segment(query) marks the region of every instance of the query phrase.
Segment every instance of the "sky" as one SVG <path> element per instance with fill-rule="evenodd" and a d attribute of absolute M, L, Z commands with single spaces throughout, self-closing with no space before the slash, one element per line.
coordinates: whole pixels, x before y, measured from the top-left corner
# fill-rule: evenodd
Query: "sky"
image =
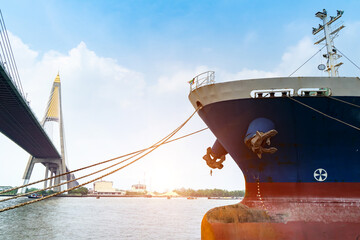
<path fill-rule="evenodd" d="M 254 0 L 196 1 L 129 1 L 22 1 L 9 1 L 0 1 L 0 7 L 3 14 L 23 86 L 32 109 L 39 120 L 43 117 L 53 81 L 59 71 L 62 87 L 62 101 L 66 141 L 66 158 L 69 169 L 75 169 L 150 146 L 171 132 L 190 116 L 194 110 L 188 99 L 189 89 L 188 81 L 201 72 L 212 70 L 216 72 L 216 82 L 263 77 L 288 76 L 320 48 L 313 45 L 312 27 L 318 26 L 320 20 L 313 15 L 325 7 L 330 15 L 336 15 L 336 9 L 344 10 L 343 21 L 346 26 L 334 44 L 349 58 L 359 65 L 360 48 L 356 48 L 360 34 L 360 19 L 358 13 L 360 1 L 258 1 Z M 245 189 L 245 181 L 241 171 L 229 155 L 222 170 L 214 170 L 212 176 L 202 157 L 215 140 L 215 136 L 208 130 L 191 137 L 163 146 L 134 164 L 104 179 L 113 182 L 114 187 L 120 189 L 130 189 L 131 185 L 141 182 L 147 184 L 149 189 L 155 191 L 164 191 L 182 187 L 196 189 L 215 188 L 235 190 Z M 0 135 L 0 186 L 13 186 L 20 185 L 29 154 L 3 135 Z M 316 67 L 326 61 L 319 53 L 293 76 L 327 76 Z M 174 137 L 179 136 L 207 127 L 196 114 L 191 121 Z M 341 76 L 359 76 L 359 70 L 343 57 L 344 66 L 340 71 Z M 31 181 L 44 178 L 44 167 L 39 164 L 35 167 Z M 77 178 L 92 171 L 87 170 L 76 173 Z"/>

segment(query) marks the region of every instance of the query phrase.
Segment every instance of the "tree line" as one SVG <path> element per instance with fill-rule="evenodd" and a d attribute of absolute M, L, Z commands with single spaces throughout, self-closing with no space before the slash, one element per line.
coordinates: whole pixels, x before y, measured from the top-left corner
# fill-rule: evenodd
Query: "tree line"
<path fill-rule="evenodd" d="M 182 188 L 180 189 L 175 189 L 174 192 L 175 192 L 181 196 L 188 197 L 244 197 L 245 191 L 243 190 L 237 190 L 231 191 L 219 189 L 205 189 L 195 190 L 188 188 L 189 189 Z"/>
<path fill-rule="evenodd" d="M 80 187 L 80 188 L 69 191 L 69 194 L 80 195 L 87 195 L 88 193 L 88 189 L 84 187 Z M 49 195 L 55 193 L 55 191 L 51 190 L 44 190 L 37 192 L 37 194 L 42 195 Z M 14 190 L 1 194 L 0 195 L 16 195 L 18 191 L 17 189 L 15 190 Z M 25 193 L 30 193 L 34 191 L 41 190 L 37 188 L 26 188 Z"/>

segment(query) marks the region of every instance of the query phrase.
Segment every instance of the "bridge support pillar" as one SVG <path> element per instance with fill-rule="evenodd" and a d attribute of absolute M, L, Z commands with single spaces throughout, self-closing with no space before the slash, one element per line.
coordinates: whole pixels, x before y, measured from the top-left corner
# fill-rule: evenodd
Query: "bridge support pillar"
<path fill-rule="evenodd" d="M 54 169 L 52 168 L 50 168 L 50 177 L 53 177 L 55 175 L 53 173 Z M 53 186 L 53 178 L 50 179 L 49 187 L 52 187 Z M 54 190 L 55 189 L 51 188 L 50 190 Z"/>
<path fill-rule="evenodd" d="M 45 174 L 46 179 L 50 168 L 50 176 L 63 174 L 69 171 L 66 165 L 65 152 L 65 144 L 64 131 L 62 111 L 61 98 L 61 86 L 59 73 L 55 78 L 51 92 L 49 101 L 46 110 L 45 115 L 40 125 L 44 128 L 46 122 L 55 122 L 59 123 L 60 145 L 60 151 L 59 158 L 55 158 L 51 159 L 46 158 L 42 159 L 31 156 L 30 157 L 23 177 L 24 181 L 28 183 L 32 173 L 33 168 L 35 163 L 41 163 L 46 167 Z M 69 184 L 66 185 L 56 186 L 67 181 L 67 179 L 71 179 L 72 175 L 65 175 L 50 180 L 50 186 L 52 186 L 54 191 L 59 191 L 66 190 Z M 47 188 L 48 181 L 44 181 L 44 188 Z M 72 183 L 73 184 L 78 185 L 77 181 Z"/>
<path fill-rule="evenodd" d="M 23 180 L 24 178 L 24 185 L 29 183 L 30 178 L 34 167 L 35 163 L 40 163 L 44 165 L 46 169 L 45 170 L 45 178 L 48 178 L 48 174 L 50 170 L 50 176 L 52 176 L 59 175 L 65 172 L 62 171 L 62 166 L 63 160 L 61 159 L 43 159 L 35 158 L 31 156 L 28 163 L 24 173 Z M 60 184 L 60 180 L 58 180 L 63 178 L 61 177 L 57 177 L 54 179 L 50 179 L 50 186 Z M 60 186 L 54 187 L 53 191 L 60 191 Z M 22 188 L 20 193 L 25 193 L 26 189 L 27 188 Z M 47 184 L 48 180 L 44 182 L 44 188 L 47 188 Z"/>
<path fill-rule="evenodd" d="M 46 165 L 45 174 L 45 179 L 49 178 L 48 177 L 49 169 L 49 164 L 44 164 Z M 48 180 L 45 180 L 44 183 L 44 189 L 48 187 L 47 186 Z"/>
<path fill-rule="evenodd" d="M 25 193 L 27 188 L 25 186 L 24 188 L 20 188 L 18 189 L 18 193 L 16 194 L 24 194 Z M 23 184 L 21 185 L 25 185 L 29 183 L 29 179 L 24 179 Z"/>

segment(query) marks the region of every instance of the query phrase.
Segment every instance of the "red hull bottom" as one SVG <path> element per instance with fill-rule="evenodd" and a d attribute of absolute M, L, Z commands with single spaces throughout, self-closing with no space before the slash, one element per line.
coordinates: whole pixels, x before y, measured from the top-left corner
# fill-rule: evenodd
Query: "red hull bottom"
<path fill-rule="evenodd" d="M 264 239 L 268 240 L 275 239 L 342 239 L 360 240 L 360 201 L 353 199 L 343 199 L 340 201 L 321 199 L 306 199 L 294 201 L 294 199 L 280 198 L 276 198 L 259 201 L 255 200 L 250 201 L 245 198 L 242 202 L 238 204 L 215 208 L 207 212 L 202 221 L 201 232 L 202 239 L 219 239 L 223 240 L 232 239 Z"/>
<path fill-rule="evenodd" d="M 360 240 L 360 223 L 332 223 L 310 222 L 299 222 L 277 223 L 208 223 L 204 217 L 202 224 L 202 239 L 215 239 L 228 240 L 233 239 L 254 240 L 258 239 L 271 240 L 277 240 L 282 239 L 286 240 L 321 239 L 339 239 L 343 240 L 347 239 L 356 240 Z"/>

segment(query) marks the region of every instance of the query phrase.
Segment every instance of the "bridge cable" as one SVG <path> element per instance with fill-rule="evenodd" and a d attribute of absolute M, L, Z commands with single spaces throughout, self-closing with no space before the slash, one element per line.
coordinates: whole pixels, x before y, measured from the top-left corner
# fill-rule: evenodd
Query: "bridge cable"
<path fill-rule="evenodd" d="M 20 79 L 18 74 L 16 65 L 12 51 L 11 45 L 8 36 L 7 31 L 4 20 L 2 14 L 1 10 L 0 12 L 0 18 L 1 16 L 0 22 L 0 26 L 1 28 L 0 33 L 3 45 L 4 45 L 4 49 L 1 50 L 3 50 L 4 58 L 6 62 L 6 68 L 9 75 L 10 73 L 11 79 L 16 86 L 23 98 L 25 98 Z"/>
<path fill-rule="evenodd" d="M 4 25 L 5 33 L 5 38 L 6 38 L 9 50 L 10 58 L 12 67 L 14 68 L 14 77 L 15 79 L 18 83 L 20 92 L 22 93 L 23 97 L 25 97 L 21 81 L 19 75 L 17 67 L 13 53 L 12 49 L 8 35 L 8 32 L 6 28 L 5 22 L 3 18 L 3 16 L 1 11 L 0 9 L 0 14 L 2 22 L 3 27 Z"/>
<path fill-rule="evenodd" d="M 8 52 L 7 43 L 5 37 L 5 33 L 4 35 L 5 29 L 4 31 L 2 23 L 0 20 L 0 30 L 1 42 L 2 50 L 4 57 L 5 62 L 4 62 L 3 66 L 5 67 L 7 73 L 11 76 L 10 78 L 17 88 L 18 90 L 19 88 L 18 84 L 16 80 L 13 76 L 12 66 L 10 60 L 9 54 Z"/>
<path fill-rule="evenodd" d="M 341 120 L 337 118 L 333 117 L 318 110 L 306 104 L 291 97 L 287 96 L 290 99 L 310 109 L 324 116 L 339 122 L 350 127 L 355 129 L 359 131 L 360 131 L 360 127 L 357 127 Z"/>
<path fill-rule="evenodd" d="M 153 148 L 148 151 L 141 156 L 130 162 L 114 170 L 94 179 L 88 181 L 84 183 L 74 187 L 58 192 L 45 196 L 41 198 L 26 202 L 22 203 L 12 206 L 1 209 L 0 208 L 0 212 L 2 212 L 17 208 L 37 202 L 56 196 L 61 194 L 78 188 L 101 179 L 114 173 L 134 163 L 147 155 L 162 145 L 166 142 L 179 131 L 182 127 L 186 125 L 186 124 L 194 115 L 198 110 L 199 108 L 194 111 L 194 112 L 189 118 L 176 129 L 161 141 L 153 145 Z"/>

